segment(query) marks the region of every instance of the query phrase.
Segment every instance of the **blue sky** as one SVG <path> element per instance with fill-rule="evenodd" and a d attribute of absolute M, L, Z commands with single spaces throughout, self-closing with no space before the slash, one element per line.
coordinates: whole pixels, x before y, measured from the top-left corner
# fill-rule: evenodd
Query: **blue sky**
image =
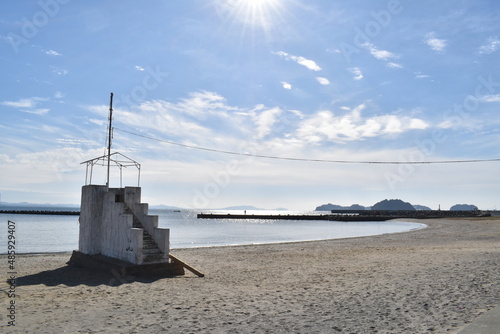
<path fill-rule="evenodd" d="M 372 205 L 385 198 L 398 198 L 417 204 L 446 209 L 457 203 L 474 204 L 486 210 L 500 207 L 498 162 L 402 165 L 276 160 L 204 151 L 170 143 L 241 153 L 314 160 L 400 162 L 483 160 L 500 158 L 500 60 L 500 2 L 492 0 L 424 1 L 399 0 L 369 1 L 236 0 L 130 1 L 43 0 L 6 2 L 0 15 L 0 58 L 2 65 L 0 100 L 0 192 L 5 202 L 78 203 L 86 171 L 82 162 L 104 154 L 110 92 L 114 92 L 114 128 L 113 149 L 141 163 L 141 183 L 144 202 L 191 208 L 214 208 L 245 204 L 265 208 L 312 209 L 323 203 Z M 137 172 L 131 166 L 122 172 L 125 185 L 136 185 Z M 96 167 L 92 183 L 105 184 L 105 169 Z M 118 169 L 112 170 L 111 186 L 119 186 Z"/>

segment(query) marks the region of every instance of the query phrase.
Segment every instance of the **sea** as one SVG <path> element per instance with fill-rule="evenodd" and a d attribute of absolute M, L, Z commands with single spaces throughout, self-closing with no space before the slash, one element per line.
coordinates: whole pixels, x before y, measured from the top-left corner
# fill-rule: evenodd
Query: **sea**
<path fill-rule="evenodd" d="M 183 248 L 261 244 L 347 238 L 404 232 L 427 227 L 423 224 L 398 221 L 372 222 L 309 221 L 297 220 L 243 219 L 197 219 L 197 213 L 219 213 L 242 214 L 244 210 L 156 210 L 150 209 L 149 214 L 159 216 L 159 227 L 170 228 L 170 249 Z M 0 214 L 0 254 L 6 254 L 8 250 L 8 240 L 15 239 L 15 253 L 33 253 L 68 252 L 78 249 L 79 217 L 70 215 L 5 214 Z M 263 215 L 278 214 L 323 214 L 327 212 L 307 211 L 296 211 L 248 210 L 247 214 Z M 68 210 L 77 211 L 73 208 Z"/>

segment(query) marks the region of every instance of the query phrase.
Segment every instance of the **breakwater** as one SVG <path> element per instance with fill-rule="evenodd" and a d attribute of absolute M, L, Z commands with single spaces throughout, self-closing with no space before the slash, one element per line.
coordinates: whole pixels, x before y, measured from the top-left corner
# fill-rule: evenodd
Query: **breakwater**
<path fill-rule="evenodd" d="M 317 220 L 340 221 L 384 221 L 392 219 L 412 218 L 419 219 L 444 218 L 461 217 L 473 217 L 488 216 L 491 214 L 480 211 L 447 211 L 441 210 L 419 211 L 376 210 L 333 210 L 328 214 L 305 214 L 301 215 L 287 214 L 272 214 L 268 215 L 258 214 L 237 214 L 215 213 L 201 213 L 197 214 L 197 218 L 206 219 L 255 219 L 278 220 Z"/>
<path fill-rule="evenodd" d="M 375 217 L 379 216 L 392 217 L 389 219 L 400 218 L 412 218 L 421 219 L 442 218 L 465 217 L 475 217 L 488 216 L 492 215 L 488 212 L 478 210 L 470 211 L 461 211 L 439 210 L 348 210 L 350 211 L 342 210 L 331 210 L 331 214 L 344 214 L 346 213 L 369 217 Z"/>
<path fill-rule="evenodd" d="M 197 218 L 208 219 L 253 219 L 276 220 L 304 220 L 343 221 L 384 221 L 389 219 L 393 219 L 392 217 L 376 216 L 348 215 L 348 214 L 337 215 L 333 214 L 305 215 L 291 215 L 287 214 L 279 215 L 246 214 L 227 214 L 205 213 L 201 213 L 197 215 Z"/>
<path fill-rule="evenodd" d="M 62 211 L 42 210 L 0 210 L 0 214 L 22 214 L 27 215 L 25 214 L 34 215 L 80 215 L 80 211 Z"/>

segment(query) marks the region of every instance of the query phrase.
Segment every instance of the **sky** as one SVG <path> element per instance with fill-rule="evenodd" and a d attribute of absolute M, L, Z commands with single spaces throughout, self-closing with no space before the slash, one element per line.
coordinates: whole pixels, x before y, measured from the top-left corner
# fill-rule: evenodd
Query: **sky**
<path fill-rule="evenodd" d="M 0 190 L 2 202 L 79 204 L 83 184 L 106 184 L 106 166 L 94 165 L 91 178 L 84 162 L 105 155 L 110 97 L 113 91 L 113 150 L 140 164 L 140 178 L 137 167 L 111 168 L 110 186 L 142 186 L 142 202 L 189 208 L 219 208 L 246 204 L 267 209 L 312 210 L 323 203 L 370 206 L 384 199 L 398 199 L 436 209 L 447 209 L 455 204 L 473 204 L 482 209 L 500 208 L 500 141 L 500 3 L 496 0 L 350 0 L 184 0 L 114 1 L 42 0 L 5 2 L 0 13 Z"/>

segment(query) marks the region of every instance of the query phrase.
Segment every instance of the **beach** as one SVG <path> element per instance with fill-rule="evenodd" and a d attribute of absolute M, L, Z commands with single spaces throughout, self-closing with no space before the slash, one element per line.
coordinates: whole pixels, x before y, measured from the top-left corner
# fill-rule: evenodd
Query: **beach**
<path fill-rule="evenodd" d="M 426 224 L 427 228 L 408 232 L 366 237 L 305 242 L 242 246 L 178 249 L 172 250 L 173 254 L 206 275 L 202 279 L 186 270 L 186 275 L 169 278 L 126 277 L 120 273 L 97 273 L 65 265 L 71 253 L 16 255 L 15 299 L 1 293 L 1 325 L 7 325 L 9 301 L 15 300 L 15 327 L 1 328 L 8 333 L 456 333 L 484 313 L 500 304 L 500 218 L 455 219 L 406 220 Z M 6 282 L 8 269 L 7 255 L 0 255 L 3 279 L 0 286 L 5 292 L 10 288 Z"/>

